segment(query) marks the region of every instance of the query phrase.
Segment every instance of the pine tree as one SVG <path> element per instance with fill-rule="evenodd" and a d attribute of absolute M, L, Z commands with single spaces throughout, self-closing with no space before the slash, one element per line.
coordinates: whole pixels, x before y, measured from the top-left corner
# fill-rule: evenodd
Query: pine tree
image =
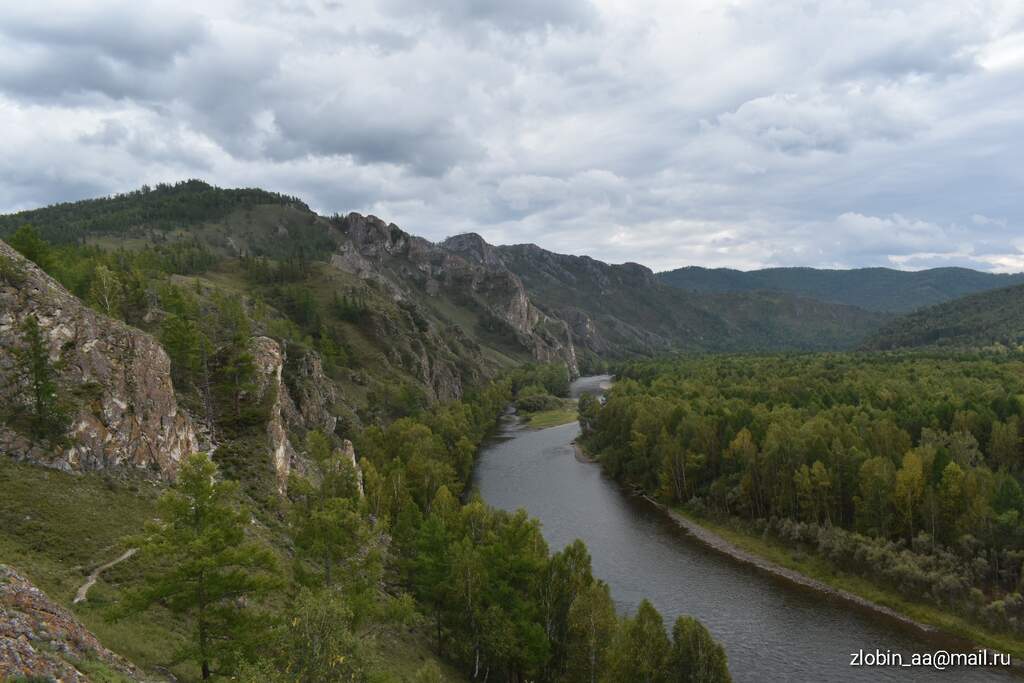
<path fill-rule="evenodd" d="M 289 485 L 289 492 L 292 499 L 291 529 L 296 548 L 301 556 L 314 562 L 322 569 L 324 586 L 330 586 L 334 583 L 336 566 L 345 564 L 345 581 L 353 599 L 371 589 L 380 573 L 378 553 L 372 550 L 373 530 L 369 525 L 359 493 L 355 472 L 350 462 L 340 450 L 332 448 L 329 439 L 317 430 L 307 433 L 306 452 L 314 466 L 313 477 L 292 476 Z"/>
<path fill-rule="evenodd" d="M 125 614 L 144 610 L 158 603 L 175 613 L 191 617 L 194 629 L 190 643 L 180 655 L 199 664 L 204 681 L 214 675 L 230 675 L 269 624 L 268 620 L 253 607 L 253 603 L 279 585 L 277 565 L 273 553 L 265 547 L 246 540 L 245 533 L 250 514 L 237 504 L 237 482 L 218 480 L 216 467 L 206 454 L 198 453 L 190 455 L 181 465 L 176 483 L 159 501 L 160 520 L 147 525 L 146 535 L 138 540 L 147 570 L 144 585 L 130 592 L 119 613 Z"/>
<path fill-rule="evenodd" d="M 66 430 L 69 417 L 66 409 L 61 400 L 57 380 L 57 366 L 50 358 L 48 345 L 36 318 L 30 314 L 21 325 L 23 345 L 15 351 L 17 367 L 17 381 L 20 386 L 23 399 L 28 409 L 28 431 L 35 439 L 51 439 L 61 437 Z"/>

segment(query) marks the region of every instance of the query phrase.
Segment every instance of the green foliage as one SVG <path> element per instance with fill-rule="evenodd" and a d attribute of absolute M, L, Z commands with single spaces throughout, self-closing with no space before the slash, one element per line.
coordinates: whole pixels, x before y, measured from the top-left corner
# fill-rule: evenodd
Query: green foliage
<path fill-rule="evenodd" d="M 15 349 L 14 395 L 20 399 L 18 404 L 14 406 L 12 424 L 23 427 L 34 439 L 54 441 L 64 437 L 70 422 L 70 410 L 58 384 L 58 363 L 51 361 L 49 345 L 34 315 L 28 315 L 21 324 L 22 345 Z"/>
<path fill-rule="evenodd" d="M 139 190 L 104 198 L 61 204 L 0 217 L 0 236 L 8 235 L 26 223 L 39 225 L 42 238 L 53 243 L 75 242 L 90 234 L 116 234 L 127 236 L 140 234 L 143 229 L 152 229 L 164 232 L 220 218 L 241 207 L 263 204 L 304 206 L 298 199 L 256 189 L 219 189 L 198 180 L 188 180 L 173 184 L 159 184 L 152 188 L 144 186 Z"/>
<path fill-rule="evenodd" d="M 17 260 L 0 253 L 0 282 L 16 287 L 22 286 L 27 276 L 23 267 Z"/>
<path fill-rule="evenodd" d="M 648 600 L 642 600 L 635 616 L 624 619 L 613 637 L 608 654 L 608 668 L 604 680 L 610 683 L 626 683 L 630 681 L 639 681 L 645 683 L 663 683 L 668 680 L 667 675 L 670 651 L 670 643 L 666 635 L 662 617 Z"/>
<path fill-rule="evenodd" d="M 995 348 L 1001 350 L 1019 350 L 1024 344 L 1024 284 L 975 294 L 926 308 L 895 320 L 883 327 L 865 341 L 864 348 L 881 350 L 903 348 L 938 347 L 961 349 Z"/>
<path fill-rule="evenodd" d="M 50 244 L 44 240 L 33 226 L 26 224 L 20 227 L 6 238 L 9 245 L 45 271 L 52 267 L 53 252 Z"/>
<path fill-rule="evenodd" d="M 568 636 L 565 680 L 571 683 L 597 683 L 607 669 L 608 649 L 615 634 L 618 622 L 608 585 L 600 581 L 594 581 L 588 586 L 582 587 L 572 601 L 568 615 Z"/>
<path fill-rule="evenodd" d="M 270 549 L 245 539 L 250 514 L 237 503 L 237 483 L 218 479 L 216 467 L 204 453 L 190 455 L 181 465 L 175 486 L 164 494 L 159 501 L 160 520 L 147 525 L 146 535 L 136 541 L 141 545 L 141 558 L 149 564 L 144 584 L 131 592 L 117 613 L 122 614 L 145 610 L 156 604 L 163 605 L 173 613 L 189 615 L 194 621 L 194 637 L 179 657 L 194 661 L 200 666 L 204 680 L 213 675 L 230 675 L 258 645 L 269 624 L 266 616 L 257 611 L 254 603 L 280 585 L 276 561 Z"/>
<path fill-rule="evenodd" d="M 556 363 L 538 364 L 521 366 L 511 373 L 512 389 L 519 398 L 547 393 L 554 396 L 568 396 L 570 383 L 569 373 L 565 365 Z"/>
<path fill-rule="evenodd" d="M 333 449 L 328 437 L 317 431 L 310 431 L 306 439 L 306 455 L 311 460 L 314 470 L 309 477 L 294 475 L 290 478 L 288 491 L 292 504 L 290 514 L 290 529 L 300 558 L 312 561 L 323 573 L 318 577 L 324 586 L 331 587 L 337 578 L 341 580 L 351 600 L 370 598 L 380 579 L 381 559 L 374 530 L 368 521 L 357 480 L 357 474 L 350 461 L 340 449 Z"/>
<path fill-rule="evenodd" d="M 342 595 L 332 590 L 313 591 L 305 589 L 300 591 L 281 626 L 273 630 L 271 636 L 263 641 L 260 656 L 254 663 L 244 665 L 237 680 L 273 683 L 319 683 L 325 681 L 369 681 L 372 666 L 366 646 L 354 631 L 353 614 Z"/>
<path fill-rule="evenodd" d="M 700 622 L 691 617 L 679 617 L 674 625 L 672 633 L 672 644 L 669 656 L 668 668 L 669 674 L 667 680 L 673 683 L 731 683 L 731 677 L 728 670 L 724 651 Z"/>
<path fill-rule="evenodd" d="M 1024 276 L 986 273 L 962 268 L 936 268 L 913 272 L 882 268 L 868 268 L 848 270 L 826 270 L 807 268 L 773 268 L 750 271 L 741 271 L 723 268 L 711 269 L 691 266 L 657 274 L 660 281 L 679 289 L 703 292 L 741 292 L 757 290 L 783 291 L 827 301 L 857 306 L 873 311 L 906 312 L 978 292 L 1023 283 Z"/>
<path fill-rule="evenodd" d="M 1024 391 L 1024 362 L 1012 355 L 956 356 L 904 354 L 686 358 L 624 365 L 604 407 L 588 401 L 584 443 L 614 477 L 703 513 L 741 517 L 757 532 L 765 531 L 791 545 L 824 556 L 846 571 L 856 572 L 913 599 L 924 599 L 993 628 L 1021 633 L 1024 626 L 1024 599 L 1019 599 L 1024 555 L 1024 498 L 1020 493 L 1024 467 L 1020 433 Z"/>

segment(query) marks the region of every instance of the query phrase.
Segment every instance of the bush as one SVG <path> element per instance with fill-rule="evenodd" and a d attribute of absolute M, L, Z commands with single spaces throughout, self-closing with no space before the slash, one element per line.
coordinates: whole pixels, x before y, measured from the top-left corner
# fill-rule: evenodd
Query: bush
<path fill-rule="evenodd" d="M 546 394 L 537 394 L 518 398 L 515 403 L 518 411 L 523 412 L 538 412 L 557 409 L 561 406 L 561 401 L 553 395 Z"/>

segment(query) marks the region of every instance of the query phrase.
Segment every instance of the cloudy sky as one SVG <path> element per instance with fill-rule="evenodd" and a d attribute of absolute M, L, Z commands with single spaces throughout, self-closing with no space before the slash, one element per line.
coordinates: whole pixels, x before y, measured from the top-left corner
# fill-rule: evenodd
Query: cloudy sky
<path fill-rule="evenodd" d="M 0 7 L 0 212 L 124 191 L 149 183 L 197 177 L 222 186 L 257 186 L 300 196 L 319 212 L 370 212 L 433 240 L 471 229 L 498 243 L 534 242 L 553 250 L 667 268 L 690 264 L 752 268 L 775 265 L 923 267 L 954 264 L 1000 271 L 1024 271 L 1024 4 L 1017 0 L 952 2 L 644 0 L 300 0 L 53 2 L 41 1 Z"/>

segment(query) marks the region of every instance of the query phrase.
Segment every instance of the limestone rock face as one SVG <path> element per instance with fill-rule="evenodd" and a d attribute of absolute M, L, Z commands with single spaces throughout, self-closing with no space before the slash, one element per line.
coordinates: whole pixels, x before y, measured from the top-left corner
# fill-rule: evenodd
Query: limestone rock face
<path fill-rule="evenodd" d="M 83 626 L 72 613 L 51 601 L 45 594 L 11 567 L 0 564 L 0 681 L 18 677 L 62 681 L 69 683 L 88 683 L 91 679 L 76 668 L 75 663 L 85 660 L 98 660 L 131 680 L 141 680 L 139 671 L 129 662 L 103 647 L 94 635 Z"/>
<path fill-rule="evenodd" d="M 191 418 L 178 407 L 170 377 L 170 359 L 156 340 L 148 334 L 92 310 L 5 243 L 0 240 L 0 262 L 17 274 L 0 279 L 0 387 L 16 381 L 14 352 L 22 343 L 21 327 L 26 318 L 34 315 L 48 344 L 51 360 L 59 364 L 59 385 L 72 398 L 73 417 L 68 435 L 68 448 L 48 449 L 0 424 L 0 453 L 68 471 L 83 471 L 125 466 L 147 469 L 164 479 L 173 479 L 179 460 L 198 448 Z"/>

